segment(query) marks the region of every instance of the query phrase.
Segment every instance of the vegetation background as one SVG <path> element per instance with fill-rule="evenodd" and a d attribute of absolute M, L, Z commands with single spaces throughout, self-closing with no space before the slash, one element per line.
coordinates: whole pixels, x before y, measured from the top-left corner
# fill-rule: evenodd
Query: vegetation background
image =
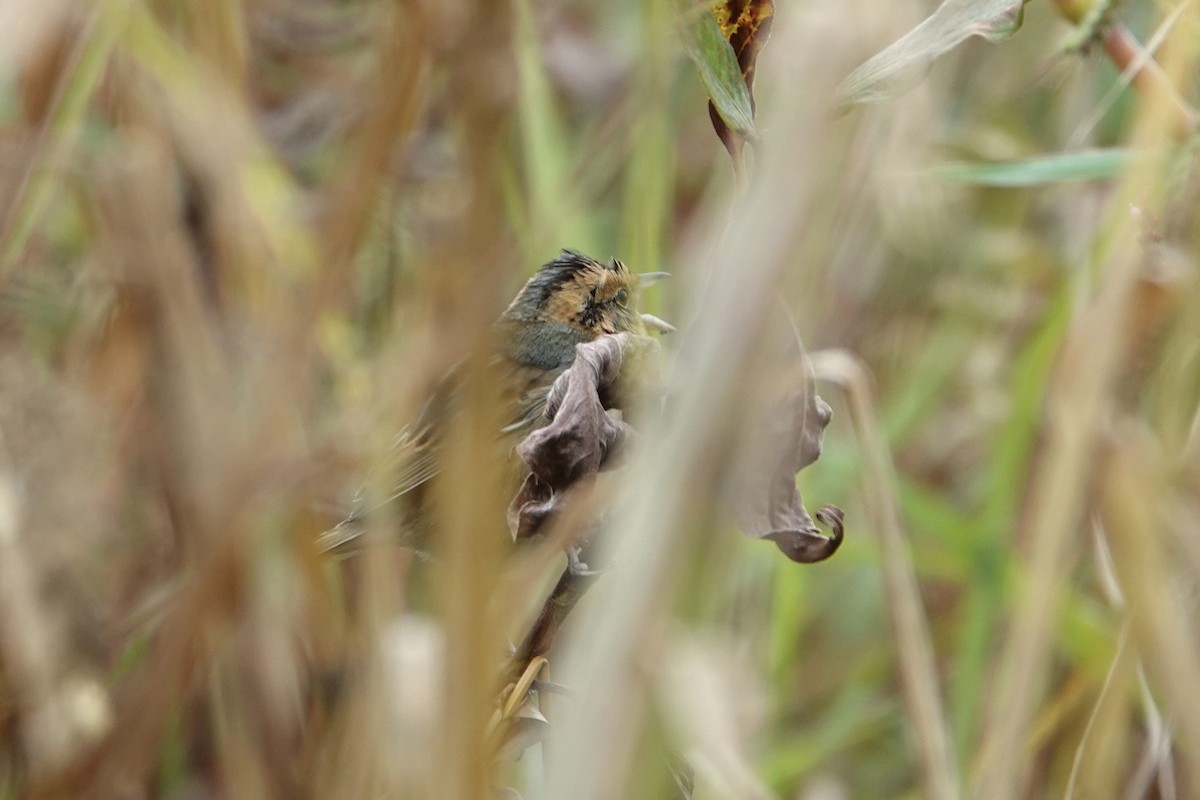
<path fill-rule="evenodd" d="M 1200 7 L 1191 2 L 1029 2 L 1016 35 L 1021 2 L 949 2 L 916 36 L 917 58 L 869 85 L 854 70 L 936 11 L 929 1 L 780 2 L 756 71 L 757 139 L 737 179 L 706 112 L 706 90 L 687 54 L 697 10 L 667 2 L 332 0 L 4 0 L 0 15 L 0 797 L 477 798 L 515 789 L 527 798 L 683 797 L 667 762 L 690 764 L 697 798 L 1187 798 L 1200 794 L 1200 652 L 1195 621 L 1200 560 L 1200 334 L 1194 110 Z M 452 532 L 435 569 L 397 549 L 335 565 L 313 543 L 446 368 L 477 345 L 522 278 L 564 246 L 675 275 L 644 301 L 698 345 L 696 360 L 678 368 L 679 422 L 645 436 L 615 531 L 619 560 L 574 613 L 550 667 L 571 692 L 526 721 L 535 746 L 497 772 L 486 733 L 506 627 L 539 602 L 545 587 L 521 570 L 497 571 L 505 498 L 488 495 L 489 467 L 470 463 L 471 424 L 452 465 L 457 495 L 443 499 Z M 727 466 L 722 444 L 752 393 L 759 321 L 774 297 L 791 307 L 834 415 L 819 462 L 800 476 L 804 497 L 846 509 L 848 538 L 831 561 L 801 567 L 723 522 L 710 505 Z"/>

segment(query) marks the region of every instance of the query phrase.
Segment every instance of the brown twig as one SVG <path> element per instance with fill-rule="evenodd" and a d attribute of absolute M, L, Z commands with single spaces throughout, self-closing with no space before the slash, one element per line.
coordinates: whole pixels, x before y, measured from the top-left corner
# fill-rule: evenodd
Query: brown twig
<path fill-rule="evenodd" d="M 924 773 L 925 796 L 942 800 L 959 797 L 960 791 L 949 727 L 941 696 L 932 642 L 907 537 L 900 520 L 892 461 L 874 406 L 868 373 L 860 361 L 846 351 L 819 351 L 810 356 L 818 379 L 833 382 L 844 391 L 865 464 L 868 490 L 868 508 L 871 526 L 876 530 L 892 625 L 898 650 L 904 695 Z"/>
<path fill-rule="evenodd" d="M 1178 139 L 1184 139 L 1196 130 L 1200 115 L 1179 93 L 1172 84 L 1169 77 L 1153 57 L 1147 54 L 1132 33 L 1123 24 L 1113 24 L 1103 35 L 1103 45 L 1111 61 L 1121 72 L 1133 68 L 1132 83 L 1137 91 L 1148 95 L 1154 92 L 1162 92 L 1170 101 L 1174 108 L 1175 119 L 1171 133 Z"/>
<path fill-rule="evenodd" d="M 1164 70 L 1142 46 L 1135 36 L 1122 24 L 1118 22 L 1106 26 L 1101 36 L 1103 47 L 1116 68 L 1122 72 L 1131 71 L 1131 81 L 1136 90 L 1146 96 L 1159 91 L 1169 98 L 1175 110 L 1175 122 L 1171 133 L 1178 139 L 1184 139 L 1196 130 L 1200 115 L 1180 94 Z M 1077 2 L 1073 0 L 1055 0 L 1055 6 L 1063 17 L 1075 24 L 1084 23 L 1090 13 L 1092 4 Z"/>

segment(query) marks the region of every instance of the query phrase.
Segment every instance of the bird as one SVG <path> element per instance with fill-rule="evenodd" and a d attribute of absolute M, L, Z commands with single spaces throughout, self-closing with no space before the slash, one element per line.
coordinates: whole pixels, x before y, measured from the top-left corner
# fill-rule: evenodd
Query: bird
<path fill-rule="evenodd" d="M 490 354 L 501 382 L 496 400 L 504 405 L 503 426 L 496 434 L 504 440 L 514 495 L 525 472 L 514 448 L 526 435 L 549 422 L 545 412 L 547 397 L 554 382 L 574 362 L 576 345 L 596 340 L 601 336 L 625 332 L 645 336 L 650 332 L 669 333 L 676 329 L 653 315 L 637 311 L 639 289 L 669 275 L 664 272 L 634 273 L 616 257 L 604 263 L 575 250 L 565 249 L 533 274 L 493 325 Z M 400 542 L 422 553 L 426 550 L 430 532 L 426 484 L 440 472 L 440 451 L 462 377 L 460 368 L 454 368 L 437 386 L 414 421 L 400 430 L 382 467 L 387 494 L 373 506 L 367 504 L 365 488 L 357 493 L 351 513 L 340 523 L 321 535 L 318 546 L 321 551 L 345 556 L 360 549 L 370 513 L 389 503 L 401 529 Z"/>

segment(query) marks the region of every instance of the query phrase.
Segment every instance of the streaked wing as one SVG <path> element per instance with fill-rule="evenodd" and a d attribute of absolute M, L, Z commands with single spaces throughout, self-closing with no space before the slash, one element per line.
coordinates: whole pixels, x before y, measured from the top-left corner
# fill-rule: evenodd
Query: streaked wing
<path fill-rule="evenodd" d="M 451 418 L 458 401 L 459 370 L 455 368 L 441 381 L 415 421 L 397 435 L 385 459 L 373 468 L 363 488 L 357 492 L 352 513 L 347 519 L 320 536 L 319 545 L 322 551 L 349 551 L 365 531 L 365 520 L 373 511 L 393 503 L 401 503 L 397 513 L 406 525 L 420 526 L 423 500 L 419 497 L 406 498 L 440 472 L 440 454 L 447 420 Z M 548 395 L 555 375 L 562 370 L 528 369 L 528 380 L 514 382 L 520 387 L 520 395 L 500 398 L 502 402 L 515 410 L 509 422 L 497 433 L 501 436 L 512 436 L 517 440 L 543 423 Z M 377 500 L 368 496 L 368 487 L 386 487 L 387 494 Z"/>
<path fill-rule="evenodd" d="M 371 469 L 367 481 L 355 494 L 353 509 L 346 520 L 319 536 L 318 546 L 322 552 L 347 551 L 365 533 L 365 520 L 373 511 L 399 501 L 435 476 L 439 470 L 437 455 L 443 433 L 444 421 L 450 413 L 449 407 L 455 400 L 458 371 L 456 367 L 442 379 L 414 422 L 404 427 L 394 439 L 386 457 Z M 385 487 L 386 495 L 368 505 L 373 498 L 368 496 L 369 487 Z M 413 516 L 419 509 L 412 508 L 401 512 L 402 516 Z"/>
<path fill-rule="evenodd" d="M 436 453 L 438 432 L 429 426 L 417 429 L 415 425 L 406 427 L 395 439 L 384 462 L 372 469 L 371 476 L 355 495 L 353 510 L 346 519 L 333 528 L 321 534 L 318 540 L 318 548 L 323 552 L 348 551 L 366 531 L 366 519 L 378 509 L 401 500 L 404 496 L 429 481 L 438 471 Z M 385 478 L 388 482 L 388 494 L 378 501 L 368 505 L 368 487 L 380 484 Z"/>

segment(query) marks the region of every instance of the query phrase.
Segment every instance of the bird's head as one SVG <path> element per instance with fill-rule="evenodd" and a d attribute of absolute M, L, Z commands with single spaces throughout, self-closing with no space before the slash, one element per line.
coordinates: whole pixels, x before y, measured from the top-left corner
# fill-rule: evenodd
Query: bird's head
<path fill-rule="evenodd" d="M 508 320 L 531 322 L 557 322 L 570 326 L 587 341 L 604 334 L 627 332 L 644 335 L 649 327 L 665 332 L 672 328 L 655 318 L 638 313 L 636 303 L 639 286 L 664 274 L 639 275 L 632 272 L 620 261 L 614 258 L 605 264 L 573 250 L 563 250 L 558 257 L 542 266 L 525 285 L 504 314 Z"/>

